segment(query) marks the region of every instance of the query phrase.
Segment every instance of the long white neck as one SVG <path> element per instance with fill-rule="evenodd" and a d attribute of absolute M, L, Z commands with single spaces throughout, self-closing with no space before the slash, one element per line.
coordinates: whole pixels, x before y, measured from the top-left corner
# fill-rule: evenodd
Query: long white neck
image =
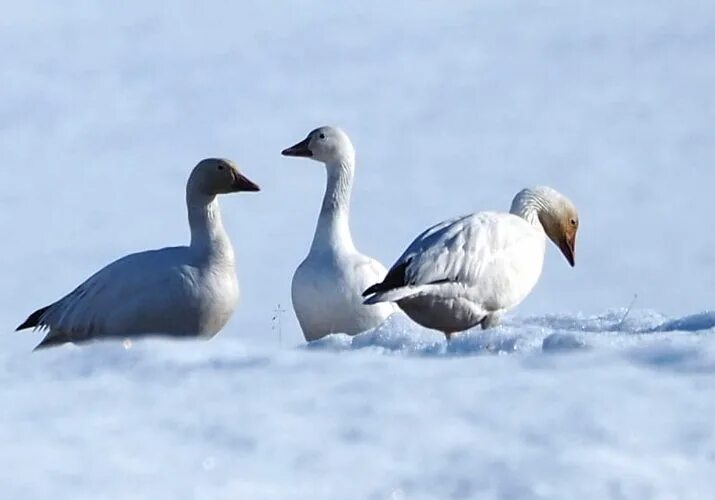
<path fill-rule="evenodd" d="M 326 189 L 312 245 L 311 251 L 319 251 L 327 246 L 332 248 L 341 247 L 345 249 L 354 249 L 349 226 L 349 209 L 355 162 L 354 155 L 349 155 L 332 164 L 326 164 L 327 178 Z"/>
<path fill-rule="evenodd" d="M 233 265 L 234 255 L 231 243 L 222 223 L 219 204 L 215 195 L 209 195 L 187 192 L 187 206 L 191 237 L 190 248 L 198 254 L 211 260 L 218 260 Z"/>
<path fill-rule="evenodd" d="M 539 192 L 527 188 L 517 193 L 512 202 L 510 213 L 521 217 L 537 229 L 543 232 L 543 227 L 539 217 L 540 212 L 548 209 L 547 202 Z"/>

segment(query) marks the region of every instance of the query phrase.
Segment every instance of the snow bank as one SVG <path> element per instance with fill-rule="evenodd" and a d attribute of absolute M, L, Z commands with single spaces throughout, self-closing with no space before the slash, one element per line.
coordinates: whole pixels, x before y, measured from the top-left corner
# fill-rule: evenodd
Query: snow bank
<path fill-rule="evenodd" d="M 207 342 L 135 341 L 128 350 L 121 343 L 100 343 L 82 348 L 68 347 L 32 354 L 18 349 L 2 354 L 0 438 L 5 466 L 0 471 L 4 497 L 111 498 L 482 498 L 706 498 L 715 493 L 711 479 L 715 452 L 713 374 L 715 370 L 715 335 L 708 322 L 666 318 L 648 311 L 630 311 L 628 324 L 615 329 L 623 310 L 596 316 L 552 316 L 511 320 L 494 330 L 466 332 L 448 345 L 438 334 L 418 328 L 399 316 L 380 328 L 354 338 L 336 334 L 309 345 L 281 349 L 240 342 L 230 332 Z M 663 327 L 683 324 L 682 331 Z"/>

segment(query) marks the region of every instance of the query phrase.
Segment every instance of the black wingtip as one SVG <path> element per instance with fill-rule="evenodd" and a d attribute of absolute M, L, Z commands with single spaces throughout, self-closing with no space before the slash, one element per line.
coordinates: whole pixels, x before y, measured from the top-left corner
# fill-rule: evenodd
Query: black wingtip
<path fill-rule="evenodd" d="M 389 271 L 382 282 L 374 284 L 365 290 L 362 294 L 363 298 L 372 294 L 386 291 L 406 285 L 406 270 L 412 259 L 408 259 L 407 261 L 395 266 L 391 269 Z"/>
<path fill-rule="evenodd" d="M 366 297 L 369 295 L 376 293 L 380 291 L 380 287 L 383 283 L 376 283 L 369 287 L 364 291 L 362 293 L 362 297 Z"/>
<path fill-rule="evenodd" d="M 33 312 L 26 320 L 15 329 L 15 331 L 18 331 L 39 326 L 40 321 L 43 316 L 50 306 L 46 306 Z"/>

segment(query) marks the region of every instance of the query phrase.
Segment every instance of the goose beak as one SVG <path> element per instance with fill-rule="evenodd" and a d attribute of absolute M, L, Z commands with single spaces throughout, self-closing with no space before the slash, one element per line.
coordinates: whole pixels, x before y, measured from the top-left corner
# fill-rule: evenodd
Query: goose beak
<path fill-rule="evenodd" d="M 309 139 L 307 138 L 302 141 L 290 147 L 283 150 L 281 154 L 284 156 L 301 157 L 313 157 L 311 150 L 309 148 Z"/>
<path fill-rule="evenodd" d="M 558 246 L 564 256 L 571 266 L 571 267 L 575 267 L 575 236 L 570 238 L 567 237 L 563 238 Z"/>
<path fill-rule="evenodd" d="M 249 179 L 240 173 L 236 171 L 234 171 L 233 188 L 237 192 L 241 191 L 254 192 L 260 191 L 259 186 Z"/>

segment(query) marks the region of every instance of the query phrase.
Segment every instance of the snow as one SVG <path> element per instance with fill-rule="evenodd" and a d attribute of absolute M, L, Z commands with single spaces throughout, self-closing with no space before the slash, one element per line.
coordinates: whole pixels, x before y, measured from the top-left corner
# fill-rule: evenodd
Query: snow
<path fill-rule="evenodd" d="M 170 7 L 133 0 L 112 6 L 83 0 L 55 3 L 32 0 L 5 6 L 1 20 L 0 151 L 4 152 L 0 190 L 3 284 L 0 288 L 0 322 L 9 333 L 0 337 L 0 481 L 4 498 L 305 498 L 692 499 L 715 497 L 713 428 L 715 351 L 712 286 L 715 276 L 715 232 L 710 231 L 715 140 L 714 4 L 700 1 L 566 2 L 484 1 L 426 2 L 173 2 Z M 581 222 L 574 270 L 550 247 L 542 279 L 530 297 L 497 330 L 468 332 L 450 343 L 400 317 L 356 338 L 336 335 L 306 347 L 289 306 L 290 277 L 308 250 L 324 184 L 324 171 L 316 164 L 280 158 L 280 151 L 325 122 L 344 127 L 357 147 L 358 161 L 352 215 L 353 237 L 361 250 L 389 265 L 421 230 L 440 219 L 480 209 L 506 209 L 514 193 L 526 185 L 551 184 L 578 204 Z M 222 155 L 233 159 L 263 188 L 259 195 L 224 197 L 223 219 L 236 248 L 243 296 L 235 317 L 212 342 L 137 341 L 30 353 L 41 334 L 9 332 L 34 309 L 60 297 L 104 264 L 128 252 L 180 243 L 188 239 L 183 192 L 187 174 L 201 157 Z M 278 344 L 274 309 L 282 305 L 282 347 Z"/>
<path fill-rule="evenodd" d="M 715 440 L 712 423 L 715 343 L 712 330 L 701 331 L 701 320 L 682 321 L 681 330 L 659 331 L 664 322 L 654 313 L 638 313 L 617 329 L 623 310 L 597 317 L 537 317 L 516 321 L 487 332 L 469 332 L 448 345 L 438 334 L 411 327 L 406 319 L 394 318 L 390 326 L 352 338 L 339 334 L 305 347 L 277 349 L 250 347 L 235 339 L 203 343 L 140 340 L 127 349 L 120 344 L 98 344 L 91 347 L 58 349 L 40 355 L 18 352 L 4 362 L 0 402 L 5 409 L 0 433 L 6 464 L 0 472 L 6 498 L 47 497 L 94 498 L 98 496 L 145 498 L 705 498 L 711 495 Z M 579 339 L 591 348 L 568 353 Z"/>

